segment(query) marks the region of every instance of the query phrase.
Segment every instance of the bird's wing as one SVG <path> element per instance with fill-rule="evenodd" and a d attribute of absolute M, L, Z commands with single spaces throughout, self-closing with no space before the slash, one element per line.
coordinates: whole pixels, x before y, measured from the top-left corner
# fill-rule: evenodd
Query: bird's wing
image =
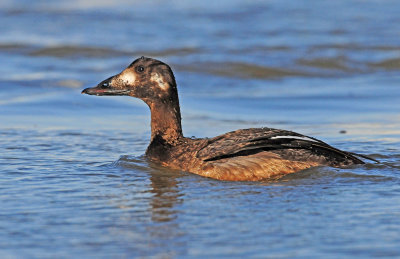
<path fill-rule="evenodd" d="M 350 162 L 349 164 L 360 164 L 364 162 L 358 158 L 363 156 L 340 150 L 333 147 L 317 139 L 293 132 L 289 131 L 267 128 L 254 128 L 234 131 L 208 140 L 201 150 L 197 153 L 197 157 L 205 161 L 214 161 L 225 158 L 248 155 L 264 151 L 268 151 L 276 153 L 285 159 L 292 159 L 301 161 L 309 159 L 311 157 L 321 159 L 332 160 L 333 165 Z"/>

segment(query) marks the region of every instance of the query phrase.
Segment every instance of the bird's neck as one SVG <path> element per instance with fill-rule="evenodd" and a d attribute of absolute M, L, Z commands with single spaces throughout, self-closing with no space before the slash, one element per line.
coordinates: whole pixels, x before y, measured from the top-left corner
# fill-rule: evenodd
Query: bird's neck
<path fill-rule="evenodd" d="M 159 101 L 151 103 L 149 105 L 151 112 L 151 144 L 154 142 L 163 142 L 167 144 L 173 145 L 178 139 L 183 137 L 181 123 L 181 117 L 179 103 L 176 99 L 173 103 L 172 99 L 167 101 Z"/>

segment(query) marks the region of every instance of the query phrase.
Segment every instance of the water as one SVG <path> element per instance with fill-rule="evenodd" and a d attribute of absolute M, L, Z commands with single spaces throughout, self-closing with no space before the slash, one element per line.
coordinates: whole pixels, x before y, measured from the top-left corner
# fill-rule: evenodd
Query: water
<path fill-rule="evenodd" d="M 289 258 L 400 257 L 400 88 L 400 15 L 400 4 L 396 1 L 208 1 L 194 2 L 94 1 L 3 1 L 0 10 L 0 161 L 0 258 L 138 257 L 153 258 L 187 258 L 226 257 Z M 372 156 L 382 162 L 347 169 L 315 168 L 272 182 L 222 182 L 183 172 L 168 170 L 147 162 L 143 157 L 149 138 L 149 111 L 143 103 L 128 97 L 96 97 L 80 95 L 80 91 L 118 72 L 140 55 L 158 58 L 171 65 L 175 73 L 180 93 L 185 136 L 213 136 L 239 128 L 267 126 L 292 130 L 319 138 L 339 148 Z"/>

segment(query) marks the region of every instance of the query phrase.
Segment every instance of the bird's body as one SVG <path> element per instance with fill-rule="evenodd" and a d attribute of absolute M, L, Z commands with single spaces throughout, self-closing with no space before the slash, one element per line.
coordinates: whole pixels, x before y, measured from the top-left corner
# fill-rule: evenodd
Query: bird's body
<path fill-rule="evenodd" d="M 182 137 L 172 144 L 160 143 L 156 140 L 151 143 L 146 152 L 147 157 L 156 162 L 170 168 L 191 172 L 196 174 L 221 180 L 244 181 L 253 181 L 265 179 L 276 179 L 288 174 L 312 167 L 323 165 L 337 167 L 342 167 L 364 163 L 352 154 L 334 148 L 323 142 L 292 132 L 277 129 L 265 128 L 251 128 L 234 131 L 213 138 L 195 139 Z"/>
<path fill-rule="evenodd" d="M 276 179 L 288 174 L 297 172 L 314 166 L 325 166 L 342 167 L 364 163 L 356 154 L 339 150 L 319 140 L 290 131 L 267 128 L 259 128 L 243 129 L 231 132 L 212 138 L 196 139 L 184 137 L 182 133 L 180 110 L 176 83 L 172 71 L 168 65 L 157 60 L 142 57 L 136 60 L 121 73 L 105 80 L 95 87 L 85 89 L 82 93 L 94 95 L 127 95 L 139 98 L 149 105 L 151 112 L 151 140 L 146 152 L 146 157 L 164 166 L 197 174 L 203 176 L 221 180 L 244 181 L 254 181 L 268 179 Z"/>

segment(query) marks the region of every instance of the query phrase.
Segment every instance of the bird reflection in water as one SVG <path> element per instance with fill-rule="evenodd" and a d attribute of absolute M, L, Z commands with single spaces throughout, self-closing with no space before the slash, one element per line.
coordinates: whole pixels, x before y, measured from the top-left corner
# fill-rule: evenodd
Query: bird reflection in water
<path fill-rule="evenodd" d="M 131 181 L 140 182 L 139 186 L 135 185 L 136 192 L 138 188 L 147 188 L 144 190 L 140 190 L 146 193 L 151 193 L 149 204 L 145 207 L 149 206 L 152 220 L 154 222 L 164 222 L 173 221 L 177 217 L 176 215 L 177 211 L 175 207 L 182 202 L 181 195 L 178 187 L 179 183 L 180 172 L 175 170 L 167 169 L 149 161 L 143 156 L 138 157 L 128 156 L 122 156 L 119 160 L 114 163 L 114 166 L 125 168 L 132 172 L 132 168 L 136 172 L 144 173 L 144 175 L 139 175 L 135 174 L 136 180 L 131 179 Z M 150 179 L 150 184 L 144 184 L 149 181 Z"/>
<path fill-rule="evenodd" d="M 174 171 L 159 167 L 153 165 L 151 169 L 155 169 L 150 172 L 151 187 L 153 188 L 149 191 L 154 194 L 151 201 L 152 218 L 153 222 L 166 222 L 171 221 L 177 218 L 177 212 L 176 205 L 182 203 L 181 194 L 178 187 L 179 181 L 179 172 Z"/>
<path fill-rule="evenodd" d="M 148 243 L 149 249 L 155 251 L 159 250 L 155 256 L 168 258 L 176 256 L 177 249 L 185 251 L 187 246 L 184 236 L 185 236 L 185 232 L 181 228 L 178 220 L 179 210 L 177 206 L 183 202 L 182 196 L 183 196 L 179 189 L 179 179 L 180 173 L 175 171 L 167 170 L 163 168 L 152 167 L 153 170 L 149 171 L 151 184 L 150 182 L 151 189 L 149 190 L 153 195 L 150 202 L 151 217 L 152 223 L 147 226 L 147 232 L 151 238 Z M 160 240 L 164 240 L 161 243 Z"/>
<path fill-rule="evenodd" d="M 179 186 L 182 173 L 158 166 L 148 161 L 143 157 L 123 156 L 113 165 L 120 168 L 128 169 L 130 185 L 128 189 L 131 197 L 131 201 L 124 201 L 124 203 L 131 203 L 136 209 L 130 211 L 124 226 L 129 226 L 133 220 L 136 222 L 141 221 L 140 227 L 136 227 L 124 230 L 137 237 L 138 233 L 141 237 L 143 247 L 146 251 L 151 250 L 156 257 L 173 257 L 175 252 L 172 247 L 177 247 L 184 251 L 186 246 L 181 237 L 185 235 L 184 231 L 181 228 L 178 220 L 179 210 L 177 208 L 183 201 L 183 195 Z M 148 221 L 149 217 L 152 220 Z"/>

